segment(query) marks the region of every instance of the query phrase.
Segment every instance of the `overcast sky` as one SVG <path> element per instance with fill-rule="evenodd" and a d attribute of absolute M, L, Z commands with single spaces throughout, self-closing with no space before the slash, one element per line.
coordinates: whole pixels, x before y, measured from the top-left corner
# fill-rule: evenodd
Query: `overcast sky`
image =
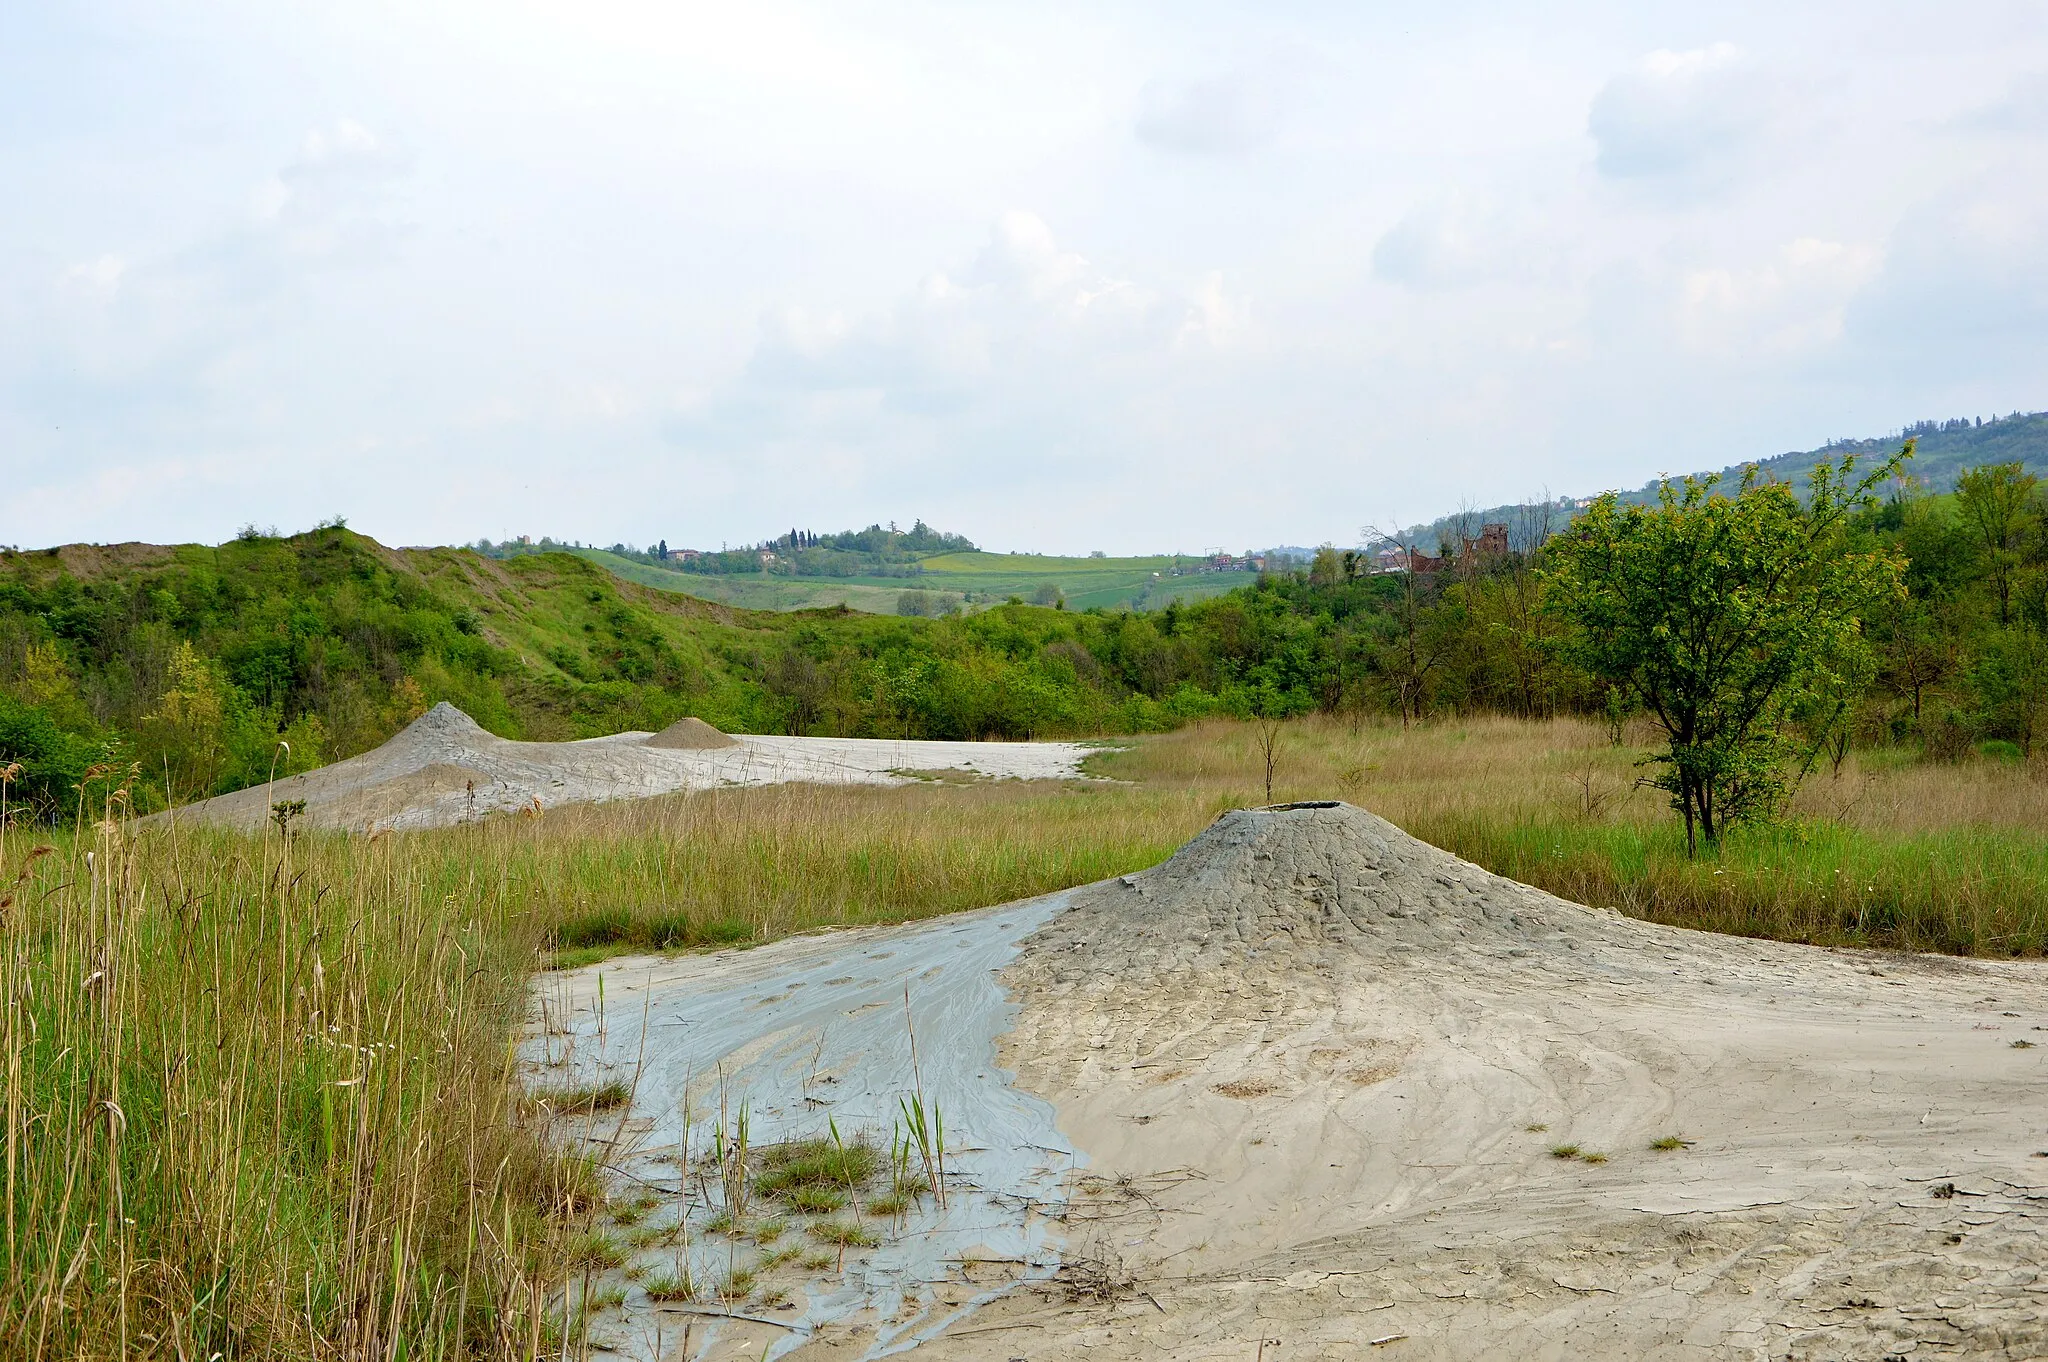
<path fill-rule="evenodd" d="M 1316 542 L 1543 491 L 1581 493 L 1940 417 L 2048 407 L 2048 8 L 2038 3 L 1227 5 L 641 3 L 637 0 L 39 3 L 0 6 L 0 542 L 223 540 L 248 521 L 295 531 L 333 514 L 389 543 L 439 543 L 520 534 L 693 546 L 920 516 L 997 549 L 1117 552 Z"/>

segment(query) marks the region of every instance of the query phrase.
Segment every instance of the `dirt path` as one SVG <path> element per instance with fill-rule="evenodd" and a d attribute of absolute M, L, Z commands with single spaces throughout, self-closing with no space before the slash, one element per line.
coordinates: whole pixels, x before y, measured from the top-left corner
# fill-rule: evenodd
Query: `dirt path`
<path fill-rule="evenodd" d="M 1828 951 L 1658 928 L 1563 902 L 1460 862 L 1347 805 L 1231 813 L 1157 870 L 1077 891 L 1001 972 L 1016 1009 L 999 1051 L 1021 1090 L 1049 1101 L 1079 1169 L 1047 1216 L 1059 1225 L 1060 1280 L 1017 1271 L 1009 1289 L 917 1346 L 932 1359 L 1243 1358 L 1284 1357 L 1758 1358 L 2043 1357 L 2048 1346 L 2048 974 L 2037 964 Z M 800 1357 L 877 1356 L 892 1345 L 880 1320 L 853 1313 L 784 1344 Z M 952 1264 L 926 1287 L 959 1303 L 994 1289 Z M 867 938 L 849 934 L 802 947 L 853 956 Z M 943 932 L 957 918 L 898 933 Z"/>

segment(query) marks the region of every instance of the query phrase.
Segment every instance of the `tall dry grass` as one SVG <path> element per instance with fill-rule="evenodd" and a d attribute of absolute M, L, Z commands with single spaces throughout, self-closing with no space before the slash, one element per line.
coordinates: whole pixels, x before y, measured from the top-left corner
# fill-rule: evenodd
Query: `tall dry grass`
<path fill-rule="evenodd" d="M 1571 720 L 1540 722 L 1484 718 L 1427 725 L 1309 719 L 1288 725 L 1274 791 L 1276 799 L 1342 797 L 1370 808 L 1418 836 L 1500 873 L 1580 901 L 1675 925 L 1797 941 L 1997 955 L 2048 954 L 2048 780 L 2036 769 L 1984 761 L 1953 765 L 1907 764 L 1881 753 L 1851 754 L 1839 772 L 1825 765 L 1805 779 L 1782 823 L 1738 831 L 1701 859 L 1687 858 L 1680 829 L 1662 793 L 1639 785 L 1653 735 L 1640 726 L 1615 746 L 1603 726 Z M 1137 743 L 1092 763 L 1104 774 L 1251 803 L 1261 801 L 1262 758 L 1248 726 L 1214 722 Z"/>
<path fill-rule="evenodd" d="M 645 801 L 564 808 L 536 820 L 495 820 L 433 836 L 450 848 L 464 848 L 463 873 L 500 878 L 507 898 L 528 897 L 543 934 L 572 949 L 618 942 L 646 945 L 765 940 L 816 927 L 904 921 L 1022 898 L 1144 867 L 1161 859 L 1215 815 L 1215 793 L 1200 789 L 1009 781 L 969 785 L 925 784 L 894 788 L 800 785 L 724 789 Z"/>
<path fill-rule="evenodd" d="M 589 1165 L 552 1148 L 516 1102 L 515 1053 L 530 972 L 566 934 L 624 920 L 626 933 L 597 932 L 599 946 L 632 942 L 634 925 L 755 942 L 819 925 L 903 920 L 1040 893 L 1155 862 L 1210 816 L 1194 793 L 1099 786 L 1029 787 L 1012 783 L 962 788 L 766 788 L 567 809 L 448 830 L 370 837 L 135 828 L 114 804 L 94 826 L 62 835 L 0 830 L 0 971 L 5 977 L 6 1237 L 0 1279 L 0 1335 L 38 1359 L 124 1356 L 334 1358 L 528 1357 L 571 1333 L 573 1239 L 599 1184 Z"/>
<path fill-rule="evenodd" d="M 561 1215 L 592 1195 L 590 1171 L 545 1149 L 517 1120 L 507 1039 L 519 1025 L 532 930 L 487 894 L 429 892 L 431 854 L 401 842 L 138 834 L 116 816 L 66 837 L 0 833 L 0 974 L 4 974 L 5 1236 L 0 1274 L 0 1333 L 18 1357 L 530 1357 L 560 1308 L 551 1253 Z"/>

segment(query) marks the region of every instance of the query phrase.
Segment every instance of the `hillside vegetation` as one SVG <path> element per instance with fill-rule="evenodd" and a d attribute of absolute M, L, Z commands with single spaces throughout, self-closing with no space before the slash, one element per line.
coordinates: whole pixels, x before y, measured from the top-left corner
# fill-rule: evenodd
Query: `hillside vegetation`
<path fill-rule="evenodd" d="M 1551 598 L 1552 546 L 1454 556 L 1439 572 L 1375 574 L 1361 557 L 1325 549 L 1306 573 L 1272 573 L 1213 599 L 1143 612 L 1008 605 L 942 618 L 884 617 L 843 610 L 753 613 L 640 586 L 570 553 L 494 559 L 466 549 L 392 550 L 338 527 L 286 538 L 246 537 L 216 548 L 128 546 L 0 553 L 0 762 L 7 798 L 51 817 L 75 801 L 87 771 L 136 768 L 135 798 L 147 804 L 228 790 L 369 749 L 435 701 L 450 700 L 500 736 L 555 740 L 658 727 L 692 713 L 728 731 L 970 739 L 1161 731 L 1209 714 L 1389 713 L 1410 722 L 1448 715 L 1608 715 L 1635 702 L 1576 664 L 1571 625 Z M 1839 550 L 1896 561 L 1902 590 L 1862 610 L 1827 692 L 1785 719 L 1784 751 L 1808 769 L 1859 747 L 1916 759 L 2034 762 L 2048 737 L 2048 526 L 2039 484 L 2018 466 L 1972 470 L 1949 495 L 1902 483 L 1843 522 Z M 967 555 L 957 570 L 971 577 L 989 555 Z"/>
<path fill-rule="evenodd" d="M 1866 464 L 1883 459 L 1906 439 L 1914 439 L 1917 453 L 1907 472 L 1924 492 L 1950 492 L 1967 469 L 2014 463 L 2033 476 L 2048 477 L 2048 412 L 2016 413 L 2001 417 L 1928 420 L 1914 423 L 1895 436 L 1861 439 L 1838 439 L 1811 450 L 1788 452 L 1722 468 L 1718 474 L 1727 482 L 1739 481 L 1743 468 L 1752 464 L 1764 475 L 1803 487 L 1817 465 L 1853 454 Z M 1461 511 L 1402 531 L 1400 537 L 1428 552 L 1440 542 L 1458 543 L 1461 537 L 1476 537 L 1483 522 L 1506 523 L 1518 549 L 1564 526 L 1576 512 L 1573 498 L 1565 497 L 1549 504 L 1527 503 Z M 1621 493 L 1622 502 L 1647 505 L 1656 501 L 1657 481 Z"/>
<path fill-rule="evenodd" d="M 217 547 L 89 546 L 0 554 L 0 756 L 21 766 L 8 780 L 8 799 L 53 817 L 75 800 L 87 775 L 138 769 L 133 796 L 147 805 L 223 792 L 368 750 L 440 699 L 454 703 L 501 737 L 558 740 L 661 726 L 692 713 L 728 731 L 973 738 L 1135 731 L 1162 728 L 1231 704 L 1243 650 L 1208 655 L 1195 637 L 1169 640 L 1150 619 L 1007 605 L 965 618 L 886 618 L 839 610 L 777 614 L 742 611 L 636 585 L 569 553 L 496 560 L 466 549 L 392 550 L 337 526 L 283 539 L 251 535 Z"/>
<path fill-rule="evenodd" d="M 1059 605 L 1071 609 L 1159 609 L 1170 603 L 1190 604 L 1223 595 L 1256 579 L 1252 570 L 1209 570 L 1201 559 L 1183 555 L 1069 557 L 967 550 L 922 556 L 902 567 L 878 575 L 837 574 L 813 576 L 750 565 L 746 570 L 723 573 L 691 571 L 616 547 L 604 550 L 580 546 L 566 550 L 603 566 L 628 581 L 744 608 L 768 610 L 818 609 L 842 606 L 871 613 L 928 616 L 969 612 L 1012 601 Z"/>

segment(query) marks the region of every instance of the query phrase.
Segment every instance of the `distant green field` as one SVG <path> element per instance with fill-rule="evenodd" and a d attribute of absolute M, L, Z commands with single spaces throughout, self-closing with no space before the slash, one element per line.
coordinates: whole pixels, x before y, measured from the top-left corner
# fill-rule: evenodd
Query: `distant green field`
<path fill-rule="evenodd" d="M 808 578 L 753 574 L 724 576 L 666 571 L 597 549 L 576 551 L 629 581 L 746 608 L 788 610 L 844 606 L 872 613 L 892 614 L 903 591 L 920 589 L 969 611 L 1016 596 L 1029 600 L 1045 584 L 1058 588 L 1070 609 L 1105 608 L 1158 609 L 1175 600 L 1186 603 L 1217 596 L 1255 580 L 1250 572 L 1194 573 L 1192 557 L 1077 558 L 974 552 L 940 555 L 921 560 L 922 574 L 915 577 Z"/>

